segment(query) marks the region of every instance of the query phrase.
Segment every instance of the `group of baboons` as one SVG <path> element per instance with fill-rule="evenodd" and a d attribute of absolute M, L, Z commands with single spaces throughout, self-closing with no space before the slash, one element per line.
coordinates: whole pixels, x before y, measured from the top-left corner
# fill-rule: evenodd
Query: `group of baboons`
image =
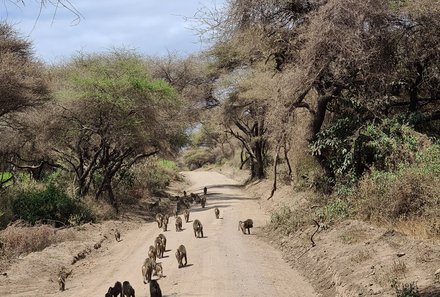
<path fill-rule="evenodd" d="M 144 284 L 149 283 L 150 293 L 150 297 L 162 297 L 162 293 L 157 279 L 152 279 L 153 276 L 157 276 L 159 280 L 163 275 L 163 269 L 161 263 L 156 262 L 157 259 L 163 258 L 166 251 L 167 238 L 162 233 L 157 236 L 152 245 L 149 246 L 148 252 L 141 269 Z M 206 204 L 207 187 L 204 187 L 204 196 L 198 194 L 192 193 L 188 196 L 185 190 L 182 197 L 177 197 L 177 205 L 174 211 L 176 233 L 182 231 L 183 221 L 179 214 L 183 213 L 185 223 L 189 223 L 189 221 L 191 203 L 200 203 L 203 209 Z M 117 281 L 113 287 L 109 287 L 108 291 L 104 297 L 135 297 L 135 291 L 128 281 L 121 282 Z M 188 263 L 186 247 L 182 244 L 176 250 L 175 255 L 177 262 L 178 268 L 186 267 Z M 160 213 L 156 215 L 157 228 L 162 228 L 164 232 L 168 230 L 169 215 Z M 194 219 L 192 224 L 195 238 L 204 238 L 202 222 L 198 219 Z M 253 226 L 252 218 L 244 221 L 239 221 L 238 228 L 245 234 L 250 234 L 250 230 Z M 220 212 L 217 206 L 214 210 L 215 218 L 220 219 Z M 117 229 L 115 232 L 115 238 L 119 243 L 121 235 Z M 179 210 L 183 204 L 185 208 L 183 212 Z"/>

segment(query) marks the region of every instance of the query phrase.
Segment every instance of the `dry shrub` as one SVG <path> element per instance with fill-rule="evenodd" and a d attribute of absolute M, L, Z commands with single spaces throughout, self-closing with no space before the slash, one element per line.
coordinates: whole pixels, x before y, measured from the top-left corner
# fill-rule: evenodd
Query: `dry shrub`
<path fill-rule="evenodd" d="M 0 240 L 4 245 L 3 249 L 4 255 L 8 258 L 42 250 L 54 243 L 60 242 L 63 239 L 55 233 L 55 229 L 53 227 L 46 225 L 40 225 L 42 226 L 28 227 L 22 227 L 10 226 L 0 232 Z"/>
<path fill-rule="evenodd" d="M 410 168 L 392 173 L 376 172 L 365 178 L 360 183 L 357 193 L 358 198 L 355 202 L 358 213 L 367 219 L 378 220 L 390 220 L 394 222 L 400 219 L 407 219 L 413 217 L 438 213 L 438 206 L 437 199 L 440 189 L 432 185 L 439 184 L 439 179 L 429 174 L 424 174 L 413 168 Z"/>

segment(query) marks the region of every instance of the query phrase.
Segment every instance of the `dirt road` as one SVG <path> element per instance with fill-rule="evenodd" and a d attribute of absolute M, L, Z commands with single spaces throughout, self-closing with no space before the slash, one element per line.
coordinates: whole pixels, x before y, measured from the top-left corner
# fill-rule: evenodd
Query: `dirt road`
<path fill-rule="evenodd" d="M 192 207 L 190 218 L 191 222 L 197 218 L 203 223 L 205 238 L 195 239 L 192 227 L 192 223 L 184 223 L 182 232 L 176 233 L 174 226 L 174 218 L 170 218 L 169 231 L 165 232 L 168 242 L 165 258 L 159 260 L 163 264 L 165 278 L 158 280 L 164 296 L 294 296 L 302 297 L 317 296 L 311 286 L 294 270 L 283 261 L 279 252 L 253 235 L 244 235 L 237 230 L 238 221 L 252 217 L 255 227 L 264 225 L 267 219 L 256 200 L 247 197 L 236 182 L 216 172 L 183 172 L 192 185 L 188 192 L 202 192 L 203 186 L 208 186 L 207 205 L 203 210 L 199 205 Z M 68 290 L 51 296 L 103 296 L 109 287 L 117 280 L 128 280 L 136 290 L 136 296 L 149 296 L 149 286 L 142 283 L 141 266 L 147 255 L 148 246 L 152 244 L 156 236 L 162 232 L 155 223 L 147 223 L 142 227 L 123 236 L 123 241 L 113 245 L 102 255 L 96 258 L 86 260 L 68 283 Z M 189 266 L 179 269 L 174 254 L 176 249 L 181 243 L 187 247 Z M 221 219 L 216 220 L 213 207 L 219 207 Z M 258 228 L 254 228 L 252 232 L 263 232 Z"/>

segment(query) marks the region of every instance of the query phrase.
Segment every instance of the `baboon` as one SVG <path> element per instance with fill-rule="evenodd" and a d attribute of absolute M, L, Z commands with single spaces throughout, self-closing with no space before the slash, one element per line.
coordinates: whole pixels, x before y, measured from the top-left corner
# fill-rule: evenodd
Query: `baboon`
<path fill-rule="evenodd" d="M 176 228 L 176 232 L 182 231 L 182 220 L 180 216 L 178 216 L 177 215 L 175 224 Z"/>
<path fill-rule="evenodd" d="M 189 209 L 185 209 L 184 212 L 184 218 L 186 223 L 190 222 L 189 221 L 190 210 Z"/>
<path fill-rule="evenodd" d="M 178 262 L 178 268 L 180 268 L 187 265 L 187 256 L 186 249 L 184 245 L 180 245 L 177 250 L 175 254 L 176 258 Z M 183 259 L 185 259 L 185 264 L 183 264 Z"/>
<path fill-rule="evenodd" d="M 160 278 L 162 278 L 163 274 L 163 268 L 161 263 L 156 263 L 153 269 L 154 273 L 153 275 L 158 276 Z"/>
<path fill-rule="evenodd" d="M 153 270 L 156 264 L 155 261 L 149 258 L 146 258 L 142 267 L 142 272 L 143 280 L 144 284 L 151 281 Z"/>
<path fill-rule="evenodd" d="M 195 193 L 191 193 L 190 196 L 193 200 L 193 202 L 200 203 L 200 197 L 199 195 Z"/>
<path fill-rule="evenodd" d="M 163 258 L 164 250 L 163 244 L 161 238 L 157 237 L 155 240 L 155 246 L 157 253 L 157 257 L 159 258 Z"/>
<path fill-rule="evenodd" d="M 66 278 L 65 277 L 63 274 L 59 274 L 58 279 L 59 289 L 60 291 L 64 291 L 65 289 L 65 282 Z"/>
<path fill-rule="evenodd" d="M 216 219 L 219 219 L 219 216 L 220 212 L 218 208 L 217 207 L 214 209 L 215 213 Z"/>
<path fill-rule="evenodd" d="M 205 208 L 206 202 L 206 197 L 204 196 L 202 197 L 201 197 L 200 201 L 202 208 Z"/>
<path fill-rule="evenodd" d="M 132 287 L 128 281 L 124 281 L 122 285 L 122 289 L 123 295 L 121 296 L 126 297 L 135 297 L 135 291 L 133 287 Z"/>
<path fill-rule="evenodd" d="M 112 289 L 112 295 L 115 297 L 117 297 L 119 295 L 122 297 L 123 297 L 122 288 L 122 284 L 118 281 L 117 281 Z"/>
<path fill-rule="evenodd" d="M 195 221 L 194 219 L 193 225 L 194 233 L 196 238 L 202 238 L 204 237 L 203 232 L 203 226 L 199 220 L 197 218 Z"/>
<path fill-rule="evenodd" d="M 167 231 L 167 227 L 169 220 L 169 216 L 167 215 L 165 215 L 162 220 L 163 231 L 165 231 L 163 232 Z"/>
<path fill-rule="evenodd" d="M 64 266 L 63 266 L 58 273 L 58 279 L 59 289 L 60 291 L 64 291 L 65 289 L 65 284 L 66 280 L 70 275 L 72 272 L 72 270 L 71 270 L 68 272 Z"/>
<path fill-rule="evenodd" d="M 207 195 L 207 187 L 205 185 L 204 190 L 204 195 Z"/>
<path fill-rule="evenodd" d="M 184 197 L 187 197 L 187 192 L 185 190 L 183 191 Z"/>
<path fill-rule="evenodd" d="M 105 293 L 105 297 L 113 297 L 112 290 L 113 292 L 113 288 L 111 287 L 110 286 L 106 294 Z"/>
<path fill-rule="evenodd" d="M 160 234 L 158 236 L 162 241 L 163 247 L 165 252 L 166 249 L 166 246 L 167 240 L 165 236 L 166 235 Z"/>
<path fill-rule="evenodd" d="M 156 261 L 157 253 L 157 251 L 155 247 L 154 246 L 150 246 L 149 248 L 148 257 L 155 261 Z"/>
<path fill-rule="evenodd" d="M 253 223 L 252 219 L 248 219 L 244 221 L 239 221 L 239 226 L 238 224 L 239 229 L 237 230 L 240 230 L 240 228 L 244 235 L 245 233 L 246 235 L 246 228 L 248 232 L 249 235 L 250 233 L 250 228 L 253 228 Z"/>
<path fill-rule="evenodd" d="M 150 296 L 153 297 L 162 297 L 162 293 L 159 285 L 157 281 L 156 280 L 152 280 L 150 283 Z"/>
<path fill-rule="evenodd" d="M 158 228 L 161 228 L 162 226 L 163 219 L 163 215 L 160 213 L 159 212 L 156 216 L 156 220 L 158 224 Z"/>
<path fill-rule="evenodd" d="M 114 233 L 116 241 L 119 242 L 121 241 L 121 237 L 120 233 L 118 229 L 115 229 L 115 235 Z"/>

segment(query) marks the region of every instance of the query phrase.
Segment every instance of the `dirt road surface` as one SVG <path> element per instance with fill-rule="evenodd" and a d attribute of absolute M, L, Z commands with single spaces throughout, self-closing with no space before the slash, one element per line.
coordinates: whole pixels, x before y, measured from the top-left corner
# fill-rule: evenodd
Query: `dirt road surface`
<path fill-rule="evenodd" d="M 167 250 L 163 259 L 157 259 L 162 263 L 165 277 L 158 280 L 164 296 L 253 296 L 296 296 L 300 297 L 317 296 L 310 284 L 282 260 L 281 253 L 257 237 L 254 233 L 263 232 L 257 227 L 265 225 L 268 218 L 259 206 L 258 201 L 247 196 L 236 182 L 216 172 L 183 172 L 191 186 L 186 192 L 202 193 L 204 185 L 208 187 L 207 204 L 203 210 L 200 205 L 193 205 L 190 216 L 190 223 L 184 223 L 182 232 L 175 232 L 174 217 L 170 218 L 167 232 L 162 232 L 155 223 L 146 223 L 141 228 L 123 235 L 123 241 L 113 244 L 104 254 L 94 258 L 87 258 L 81 266 L 75 268 L 74 277 L 69 280 L 66 291 L 52 294 L 51 296 L 77 297 L 82 296 L 103 296 L 116 280 L 123 281 L 128 279 L 136 291 L 136 296 L 150 296 L 148 285 L 143 284 L 141 273 L 141 266 L 147 255 L 148 248 L 158 234 L 163 233 L 167 238 Z M 188 266 L 179 270 L 174 253 L 180 244 L 185 244 L 188 255 Z M 245 235 L 238 231 L 238 221 L 253 218 L 255 228 L 251 230 L 252 235 Z M 204 227 L 204 238 L 195 238 L 191 223 L 196 218 L 200 220 Z M 214 207 L 220 208 L 220 219 L 215 219 Z"/>

